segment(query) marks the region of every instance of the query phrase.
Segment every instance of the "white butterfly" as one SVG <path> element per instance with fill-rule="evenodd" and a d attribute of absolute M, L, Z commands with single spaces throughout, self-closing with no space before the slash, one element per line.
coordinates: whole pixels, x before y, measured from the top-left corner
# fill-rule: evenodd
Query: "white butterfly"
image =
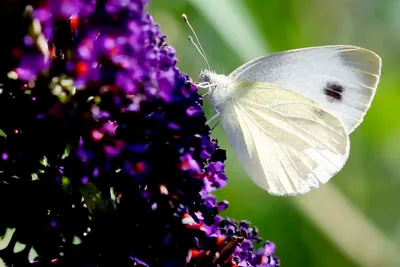
<path fill-rule="evenodd" d="M 333 45 L 291 50 L 255 59 L 241 66 L 227 76 L 218 74 L 209 70 L 201 70 L 199 87 L 209 88 L 209 99 L 216 114 L 211 120 L 218 116 L 226 134 L 239 160 L 248 174 L 257 185 L 273 195 L 294 195 L 306 193 L 329 181 L 344 165 L 348 158 L 350 145 L 349 135 L 362 122 L 375 94 L 381 71 L 381 58 L 373 52 L 359 47 L 346 45 Z"/>

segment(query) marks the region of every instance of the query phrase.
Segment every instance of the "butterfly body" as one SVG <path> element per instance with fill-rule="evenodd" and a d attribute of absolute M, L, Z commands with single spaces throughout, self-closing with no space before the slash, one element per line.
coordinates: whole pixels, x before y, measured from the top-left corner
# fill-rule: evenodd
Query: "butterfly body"
<path fill-rule="evenodd" d="M 223 108 L 232 101 L 232 96 L 235 94 L 233 86 L 233 81 L 224 75 L 218 74 L 212 71 L 206 69 L 201 71 L 199 81 L 201 83 L 208 83 L 213 86 L 211 86 L 209 95 L 210 103 L 214 111 L 214 112 L 218 113 L 222 112 Z"/>
<path fill-rule="evenodd" d="M 306 193 L 326 182 L 340 170 L 348 159 L 350 146 L 349 135 L 361 122 L 373 99 L 380 75 L 381 59 L 375 53 L 359 47 L 339 45 L 315 47 L 286 51 L 255 59 L 243 65 L 227 76 L 221 75 L 208 70 L 203 70 L 200 75 L 200 82 L 207 82 L 210 86 L 209 100 L 214 110 L 220 117 L 220 121 L 229 140 L 239 160 L 248 174 L 256 184 L 273 195 L 294 195 Z"/>

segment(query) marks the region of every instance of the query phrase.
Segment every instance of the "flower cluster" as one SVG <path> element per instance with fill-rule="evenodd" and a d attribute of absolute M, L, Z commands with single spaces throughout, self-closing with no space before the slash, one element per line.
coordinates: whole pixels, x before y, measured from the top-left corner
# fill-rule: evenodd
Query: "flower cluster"
<path fill-rule="evenodd" d="M 278 260 L 274 256 L 274 245 L 268 241 L 257 251 L 252 245 L 259 242 L 257 230 L 244 221 L 239 223 L 222 218 L 218 214 L 227 207 L 227 202 L 218 202 L 212 193 L 226 184 L 227 180 L 224 171 L 225 151 L 211 138 L 202 107 L 202 98 L 188 76 L 177 70 L 174 49 L 165 43 L 165 39 L 150 15 L 145 12 L 146 0 L 84 0 L 38 1 L 6 0 L 2 4 L 6 13 L 1 15 L 1 36 L 6 36 L 0 71 L 0 225 L 0 258 L 9 266 L 211 266 L 279 266 Z"/>

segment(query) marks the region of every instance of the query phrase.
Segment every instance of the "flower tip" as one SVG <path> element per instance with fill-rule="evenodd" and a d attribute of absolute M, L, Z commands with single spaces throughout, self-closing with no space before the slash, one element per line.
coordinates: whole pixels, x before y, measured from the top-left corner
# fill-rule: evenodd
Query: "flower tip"
<path fill-rule="evenodd" d="M 268 255 L 267 256 L 274 254 L 276 249 L 275 244 L 270 241 L 266 241 L 264 244 L 263 248 L 264 250 L 264 255 Z"/>
<path fill-rule="evenodd" d="M 188 19 L 186 14 L 182 14 L 183 21 L 184 20 L 187 24 L 188 20 Z"/>

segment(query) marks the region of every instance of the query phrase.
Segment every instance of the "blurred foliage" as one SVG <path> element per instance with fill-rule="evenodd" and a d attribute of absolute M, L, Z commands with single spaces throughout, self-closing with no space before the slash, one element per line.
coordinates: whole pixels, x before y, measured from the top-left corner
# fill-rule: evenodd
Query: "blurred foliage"
<path fill-rule="evenodd" d="M 398 107 L 400 102 L 399 78 L 400 42 L 400 0 L 339 0 L 333 1 L 319 0 L 229 0 L 233 3 L 241 1 L 252 17 L 261 32 L 270 52 L 310 46 L 333 44 L 352 44 L 373 50 L 383 58 L 383 67 L 381 80 L 376 96 L 363 124 L 351 136 L 351 151 L 349 161 L 341 172 L 329 182 L 339 188 L 369 221 L 377 227 L 384 236 L 400 246 L 400 213 L 397 206 L 400 201 L 400 111 Z M 278 254 L 282 261 L 282 266 L 304 266 L 344 267 L 359 266 L 350 259 L 328 239 L 325 233 L 317 228 L 293 203 L 289 198 L 272 197 L 254 185 L 244 172 L 233 153 L 219 125 L 212 134 L 219 139 L 220 145 L 228 150 L 227 173 L 230 180 L 227 187 L 217 194 L 220 199 L 229 199 L 231 206 L 224 215 L 252 221 L 260 230 L 260 235 L 271 240 L 277 244 Z M 227 74 L 243 63 L 238 55 L 221 37 L 216 30 L 188 0 L 151 0 L 150 12 L 177 51 L 180 69 L 188 74 L 196 81 L 201 68 L 206 67 L 200 56 L 186 38 L 190 33 L 188 28 L 181 19 L 181 14 L 186 13 L 195 29 L 209 58 L 211 67 L 218 72 Z M 331 210 L 335 216 L 341 216 L 341 210 Z M 226 0 L 212 0 L 208 8 L 213 9 L 213 2 Z M 206 104 L 208 116 L 212 115 L 207 102 Z M 361 240 L 364 233 L 359 232 Z M 224 17 L 224 10 L 219 11 Z"/>

